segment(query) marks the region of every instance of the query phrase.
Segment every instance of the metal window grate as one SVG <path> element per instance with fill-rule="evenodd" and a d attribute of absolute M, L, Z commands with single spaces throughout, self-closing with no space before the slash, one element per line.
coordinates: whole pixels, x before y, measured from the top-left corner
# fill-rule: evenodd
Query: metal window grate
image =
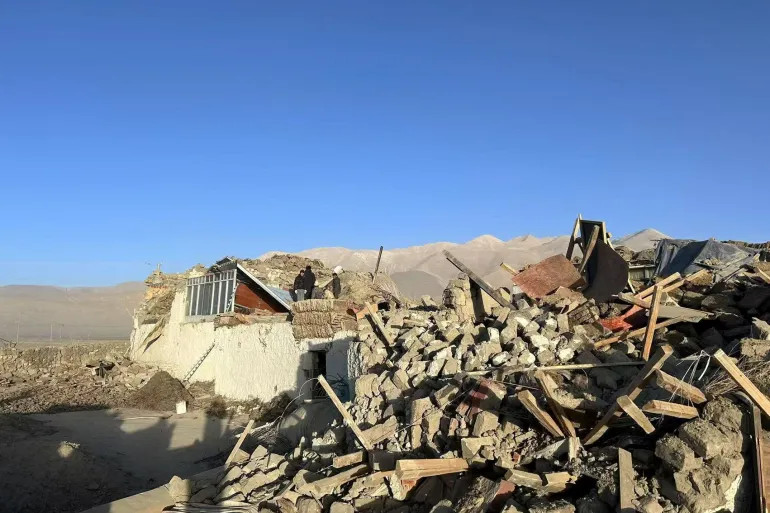
<path fill-rule="evenodd" d="M 199 277 L 187 279 L 186 316 L 201 316 L 214 315 L 233 311 L 236 279 L 237 270 L 233 269 L 224 272 L 207 274 Z"/>

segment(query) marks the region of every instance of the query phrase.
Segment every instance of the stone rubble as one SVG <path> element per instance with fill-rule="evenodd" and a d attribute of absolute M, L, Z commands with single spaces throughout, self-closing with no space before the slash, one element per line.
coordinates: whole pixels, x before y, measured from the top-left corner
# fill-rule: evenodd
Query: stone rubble
<path fill-rule="evenodd" d="M 484 294 L 475 298 L 471 282 L 463 275 L 449 283 L 440 305 L 425 297 L 410 305 L 382 304 L 378 314 L 395 345 L 391 346 L 365 316 L 358 323 L 358 340 L 350 348 L 367 371 L 355 379 L 353 400 L 344 405 L 375 448 L 346 467 L 336 468 L 334 459 L 363 449 L 353 432 L 339 420 L 326 431 L 306 436 L 287 452 L 274 453 L 271 445 L 259 445 L 208 481 L 187 483 L 178 500 L 213 504 L 245 503 L 259 505 L 260 511 L 311 512 L 445 512 L 568 513 L 609 512 L 618 509 L 618 446 L 633 452 L 633 507 L 646 513 L 733 511 L 752 488 L 750 431 L 743 405 L 726 396 L 714 398 L 699 406 L 699 417 L 691 420 L 652 416 L 655 431 L 647 436 L 627 416 L 596 443 L 584 447 L 572 439 L 552 436 L 516 396 L 522 389 L 533 392 L 543 412 L 553 413 L 531 371 L 539 367 L 572 364 L 622 364 L 641 360 L 641 344 L 628 339 L 597 350 L 592 344 L 613 334 L 596 321 L 629 309 L 627 304 L 600 305 L 558 292 L 536 302 L 516 290 L 499 289 L 512 304 L 501 307 Z M 695 324 L 681 323 L 656 331 L 656 344 L 669 343 L 675 351 L 664 367 L 667 373 L 702 387 L 719 373 L 713 363 L 698 382 L 694 369 L 701 373 L 704 352 L 722 348 L 731 354 L 743 346 L 755 358 L 757 341 L 770 340 L 770 286 L 759 284 L 749 274 L 716 284 L 688 283 L 667 295 L 664 304 L 679 304 L 713 313 L 713 318 Z M 551 372 L 556 385 L 551 397 L 567 412 L 579 436 L 592 427 L 642 367 L 627 365 Z M 401 460 L 465 459 L 468 471 L 401 481 L 396 467 Z M 681 402 L 649 379 L 636 402 L 640 406 L 650 400 Z M 755 383 L 766 392 L 770 383 Z"/>

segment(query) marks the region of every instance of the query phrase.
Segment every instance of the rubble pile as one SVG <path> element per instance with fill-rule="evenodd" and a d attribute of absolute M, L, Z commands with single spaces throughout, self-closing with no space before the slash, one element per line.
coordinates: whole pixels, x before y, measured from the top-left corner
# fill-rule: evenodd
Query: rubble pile
<path fill-rule="evenodd" d="M 464 275 L 450 282 L 439 305 L 426 295 L 414 306 L 390 301 L 373 314 L 358 315 L 358 341 L 351 346 L 354 358 L 366 372 L 355 379 L 353 400 L 341 406 L 348 422 L 337 421 L 324 432 L 310 433 L 287 451 L 276 445 L 258 445 L 250 453 L 237 449 L 234 463 L 206 482 L 185 482 L 178 502 L 214 504 L 251 504 L 263 511 L 334 513 L 365 511 L 552 513 L 609 512 L 630 507 L 643 513 L 733 511 L 750 498 L 755 477 L 751 473 L 752 432 L 745 406 L 726 393 L 703 395 L 708 383 L 730 378 L 708 355 L 718 350 L 743 353 L 743 360 L 765 358 L 770 349 L 770 285 L 748 272 L 712 285 L 708 272 L 686 279 L 660 297 L 662 313 L 680 314 L 685 309 L 701 309 L 697 322 L 672 322 L 654 331 L 654 355 L 644 362 L 641 342 L 628 334 L 647 322 L 643 308 L 620 301 L 597 305 L 571 290 L 559 289 L 538 302 L 514 288 L 497 290 L 511 304 L 496 304 Z M 309 318 L 333 311 L 334 301 L 316 300 L 299 303 L 293 315 Z"/>
<path fill-rule="evenodd" d="M 105 343 L 19 349 L 7 349 L 0 351 L 0 413 L 49 413 L 74 410 L 125 406 L 130 395 L 150 379 L 155 371 L 144 365 L 125 359 L 122 355 L 126 348 L 125 344 Z"/>

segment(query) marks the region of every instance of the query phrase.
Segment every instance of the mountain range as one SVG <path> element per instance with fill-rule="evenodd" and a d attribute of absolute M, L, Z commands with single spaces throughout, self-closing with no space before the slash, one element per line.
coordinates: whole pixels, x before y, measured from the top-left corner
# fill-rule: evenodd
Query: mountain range
<path fill-rule="evenodd" d="M 137 281 L 106 287 L 65 288 L 46 286 L 12 285 L 0 286 L 0 338 L 9 340 L 34 340 L 51 341 L 68 340 L 125 339 L 130 335 L 133 311 L 141 303 L 145 286 L 143 282 Z M 538 238 L 529 234 L 504 241 L 490 235 L 483 235 L 465 243 L 440 242 L 405 248 L 383 250 L 380 271 L 391 275 L 403 294 L 412 298 L 427 294 L 439 299 L 447 282 L 458 274 L 457 269 L 446 261 L 442 252 L 448 250 L 495 286 L 501 286 L 510 282 L 510 275 L 499 266 L 502 261 L 517 269 L 552 255 L 565 252 L 570 237 L 564 236 Z M 308 249 L 297 254 L 319 259 L 330 267 L 341 265 L 344 269 L 359 271 L 373 271 L 376 264 L 378 249 L 357 250 L 339 247 Z M 613 241 L 615 245 L 623 245 L 637 251 L 653 247 L 656 241 L 667 236 L 653 229 L 647 229 Z M 278 253 L 269 251 L 262 258 Z"/>

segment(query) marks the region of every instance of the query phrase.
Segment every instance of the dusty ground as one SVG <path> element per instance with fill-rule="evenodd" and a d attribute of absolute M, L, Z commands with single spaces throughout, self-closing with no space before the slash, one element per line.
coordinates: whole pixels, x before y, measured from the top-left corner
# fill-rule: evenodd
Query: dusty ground
<path fill-rule="evenodd" d="M 213 418 L 202 412 L 193 412 L 183 415 L 123 409 L 32 415 L 0 415 L 0 513 L 73 513 L 163 484 L 176 474 L 181 476 L 190 475 L 221 463 L 234 442 L 234 431 L 246 422 L 245 417 L 226 419 Z"/>

